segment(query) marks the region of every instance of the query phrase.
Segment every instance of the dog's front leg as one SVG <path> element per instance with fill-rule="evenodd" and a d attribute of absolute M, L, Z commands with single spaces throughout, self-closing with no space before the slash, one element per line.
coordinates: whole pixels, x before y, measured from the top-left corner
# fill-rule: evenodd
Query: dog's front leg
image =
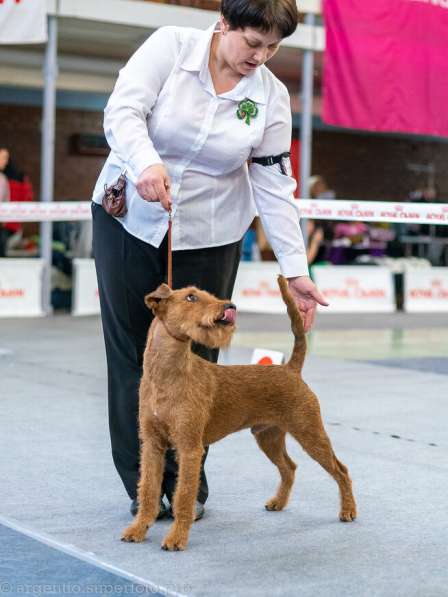
<path fill-rule="evenodd" d="M 163 477 L 164 465 L 165 449 L 156 436 L 156 435 L 143 439 L 141 450 L 140 477 L 138 487 L 138 501 L 139 505 L 138 512 L 134 521 L 123 533 L 121 539 L 127 542 L 139 542 L 143 541 L 149 528 L 154 522 L 159 512 L 160 507 L 161 487 Z"/>
<path fill-rule="evenodd" d="M 162 549 L 170 551 L 184 550 L 187 545 L 190 528 L 194 520 L 196 499 L 198 491 L 201 465 L 203 453 L 203 445 L 190 449 L 182 449 L 176 446 L 179 465 L 179 470 L 175 494 L 173 501 L 173 510 L 175 519 L 168 533 L 162 543 Z"/>

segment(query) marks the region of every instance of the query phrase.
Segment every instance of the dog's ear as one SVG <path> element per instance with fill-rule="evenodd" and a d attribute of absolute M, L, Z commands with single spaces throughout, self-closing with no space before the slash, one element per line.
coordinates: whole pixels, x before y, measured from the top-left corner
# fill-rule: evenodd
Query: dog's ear
<path fill-rule="evenodd" d="M 168 285 L 163 283 L 156 290 L 145 296 L 145 302 L 149 309 L 151 309 L 155 313 L 159 305 L 160 301 L 167 298 L 172 294 L 172 290 L 170 289 Z"/>

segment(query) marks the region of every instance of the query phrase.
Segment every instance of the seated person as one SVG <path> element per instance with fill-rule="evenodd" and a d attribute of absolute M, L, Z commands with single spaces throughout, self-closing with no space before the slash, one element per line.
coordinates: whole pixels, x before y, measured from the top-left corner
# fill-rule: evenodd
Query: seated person
<path fill-rule="evenodd" d="M 314 265 L 318 263 L 322 263 L 328 260 L 328 247 L 333 237 L 333 227 L 332 222 L 319 220 L 307 220 L 307 257 L 309 265 Z"/>

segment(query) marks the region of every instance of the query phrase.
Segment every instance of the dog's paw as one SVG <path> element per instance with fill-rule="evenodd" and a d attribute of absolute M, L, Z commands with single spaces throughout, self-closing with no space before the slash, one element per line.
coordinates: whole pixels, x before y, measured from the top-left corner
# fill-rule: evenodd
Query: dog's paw
<path fill-rule="evenodd" d="M 284 501 L 279 500 L 278 498 L 274 497 L 269 500 L 265 505 L 265 509 L 269 511 L 282 511 L 285 506 L 286 505 Z"/>
<path fill-rule="evenodd" d="M 121 541 L 128 542 L 134 542 L 136 543 L 144 541 L 147 531 L 147 526 L 142 527 L 133 524 L 126 528 L 121 537 Z"/>
<path fill-rule="evenodd" d="M 341 522 L 351 522 L 355 520 L 357 516 L 356 506 L 355 508 L 354 504 L 352 507 L 343 509 L 341 511 L 339 517 Z"/>
<path fill-rule="evenodd" d="M 166 536 L 163 541 L 161 545 L 161 549 L 168 551 L 182 551 L 186 549 L 188 541 L 188 536 L 184 534 L 174 533 L 169 532 Z"/>

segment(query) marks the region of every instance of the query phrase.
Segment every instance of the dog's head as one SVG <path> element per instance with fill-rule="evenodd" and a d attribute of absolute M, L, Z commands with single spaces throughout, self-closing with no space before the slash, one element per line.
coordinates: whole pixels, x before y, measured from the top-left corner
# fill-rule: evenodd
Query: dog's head
<path fill-rule="evenodd" d="M 178 290 L 172 290 L 165 284 L 163 284 L 145 297 L 145 303 L 153 312 L 155 316 L 162 320 L 171 334 L 181 337 L 187 337 L 196 342 L 212 348 L 221 348 L 228 345 L 235 330 L 236 308 L 234 304 L 228 301 L 218 299 L 211 294 L 192 286 Z"/>

